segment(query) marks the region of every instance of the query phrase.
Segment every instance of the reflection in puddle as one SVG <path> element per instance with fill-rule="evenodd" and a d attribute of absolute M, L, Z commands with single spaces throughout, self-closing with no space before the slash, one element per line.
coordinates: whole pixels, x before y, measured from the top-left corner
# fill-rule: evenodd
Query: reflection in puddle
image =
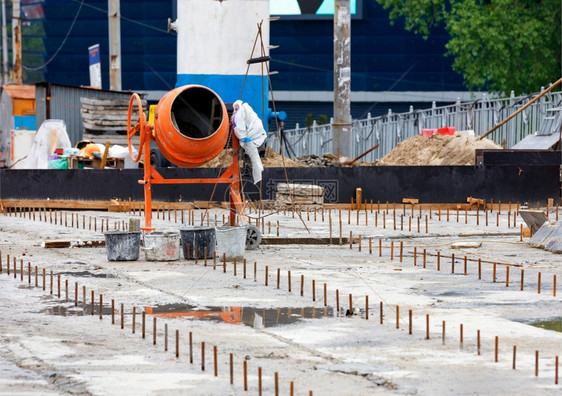
<path fill-rule="evenodd" d="M 49 306 L 42 310 L 42 313 L 46 313 L 50 315 L 61 316 L 78 316 L 95 315 L 99 315 L 99 305 L 94 305 L 92 312 L 92 305 L 86 304 L 85 310 L 82 304 L 76 306 L 68 304 L 64 305 Z M 104 305 L 102 309 L 102 315 L 111 315 L 111 307 Z M 116 308 L 115 312 L 117 315 L 118 311 Z"/>
<path fill-rule="evenodd" d="M 534 323 L 531 323 L 531 325 L 537 327 L 549 330 L 557 331 L 558 332 L 562 332 L 562 318 L 559 318 L 559 319 L 543 321 Z"/>
<path fill-rule="evenodd" d="M 210 320 L 232 324 L 242 324 L 256 328 L 264 328 L 295 323 L 303 319 L 316 319 L 334 316 L 334 311 L 331 307 L 317 308 L 313 307 L 293 308 L 288 307 L 280 308 L 227 307 L 211 307 L 199 308 L 195 306 L 183 304 L 172 304 L 152 307 L 146 307 L 146 313 L 157 317 L 178 318 L 182 317 L 196 319 Z"/>
<path fill-rule="evenodd" d="M 273 327 L 295 323 L 305 319 L 311 319 L 330 318 L 336 316 L 334 311 L 331 307 L 318 308 L 314 307 L 292 308 L 270 308 L 232 307 L 209 307 L 201 308 L 184 304 L 172 304 L 146 308 L 146 313 L 155 317 L 170 318 L 183 318 L 209 320 L 231 324 L 242 324 L 256 328 Z M 86 316 L 90 315 L 99 316 L 99 304 L 92 305 L 88 304 L 75 306 L 71 303 L 46 307 L 41 312 L 51 315 L 60 316 Z M 110 305 L 104 305 L 101 312 L 104 316 L 112 314 Z M 121 315 L 116 306 L 115 315 Z"/>

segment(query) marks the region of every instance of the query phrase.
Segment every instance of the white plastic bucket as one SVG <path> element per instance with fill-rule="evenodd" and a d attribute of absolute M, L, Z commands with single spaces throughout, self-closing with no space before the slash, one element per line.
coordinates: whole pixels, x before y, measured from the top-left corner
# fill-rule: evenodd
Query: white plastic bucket
<path fill-rule="evenodd" d="M 238 260 L 243 260 L 246 243 L 247 226 L 243 225 L 244 226 L 224 226 L 216 228 L 217 246 L 216 250 L 217 252 L 217 257 L 220 261 L 226 254 L 226 261 L 233 261 L 235 257 Z"/>
<path fill-rule="evenodd" d="M 144 246 L 142 249 L 144 252 L 146 261 L 174 261 L 180 258 L 181 245 L 180 242 L 180 236 L 179 232 L 151 232 L 144 234 Z"/>

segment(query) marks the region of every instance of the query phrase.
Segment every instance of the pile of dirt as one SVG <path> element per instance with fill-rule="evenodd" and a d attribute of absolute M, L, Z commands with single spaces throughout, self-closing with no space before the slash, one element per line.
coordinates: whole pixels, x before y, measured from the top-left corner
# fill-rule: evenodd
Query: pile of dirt
<path fill-rule="evenodd" d="M 421 136 L 416 136 L 408 139 L 400 143 L 376 164 L 381 165 L 415 166 L 434 165 L 475 165 L 475 149 L 500 149 L 503 147 L 488 139 L 479 140 L 475 137 L 455 135 L 453 136 L 436 134 L 428 138 Z"/>
<path fill-rule="evenodd" d="M 283 162 L 283 156 L 282 156 L 269 147 L 266 147 L 265 157 L 261 159 L 264 167 L 305 167 L 306 165 L 296 162 L 286 157 L 285 157 Z M 233 151 L 230 147 L 221 151 L 218 156 L 213 159 L 201 167 L 207 168 L 226 168 L 232 163 Z M 240 161 L 240 166 L 242 166 L 242 161 Z"/>

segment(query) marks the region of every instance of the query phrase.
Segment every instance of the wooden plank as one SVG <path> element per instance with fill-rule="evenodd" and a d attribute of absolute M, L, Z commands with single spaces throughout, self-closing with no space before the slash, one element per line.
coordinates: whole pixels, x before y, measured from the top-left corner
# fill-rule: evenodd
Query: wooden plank
<path fill-rule="evenodd" d="M 421 203 L 413 204 L 415 210 L 420 208 L 423 210 L 430 210 L 437 211 L 440 206 L 442 211 L 447 209 L 454 210 L 458 208 L 463 210 L 465 209 L 472 210 L 469 204 L 441 203 Z M 354 210 L 356 206 L 349 203 L 336 203 L 338 204 L 330 203 L 325 203 L 322 205 L 324 209 L 349 210 Z M 395 205 L 397 210 L 402 207 L 403 203 L 390 203 L 389 201 L 388 206 L 392 209 Z M 369 211 L 371 207 L 371 203 L 361 205 L 363 209 L 369 209 Z M 386 210 L 386 202 L 381 202 L 380 205 L 381 210 Z M 375 201 L 372 205 L 373 210 L 377 210 L 377 204 Z"/>
<path fill-rule="evenodd" d="M 330 244 L 330 237 L 283 237 L 263 236 L 260 245 L 288 245 L 292 244 L 303 245 L 326 245 Z M 339 245 L 339 237 L 332 237 L 332 245 Z M 342 237 L 342 245 L 349 245 L 349 237 Z M 354 243 L 358 243 L 357 242 L 354 237 Z"/>
<path fill-rule="evenodd" d="M 534 235 L 548 219 L 546 213 L 541 210 L 527 209 L 521 209 L 519 212 L 520 215 L 531 230 Z"/>
<path fill-rule="evenodd" d="M 112 105 L 110 106 L 118 105 L 116 106 L 122 105 L 124 104 L 128 106 L 129 100 L 130 99 L 114 99 L 94 98 L 80 97 L 80 102 L 84 104 L 93 105 L 102 105 L 107 106 Z M 147 102 L 145 101 L 147 100 L 141 100 L 143 107 L 146 107 Z"/>
<path fill-rule="evenodd" d="M 126 122 L 124 125 L 120 126 L 97 125 L 91 123 L 83 122 L 84 127 L 88 130 L 97 131 L 126 131 L 127 127 Z"/>
<path fill-rule="evenodd" d="M 100 166 L 100 169 L 104 169 L 107 162 L 108 156 L 108 152 L 111 142 L 108 140 L 105 145 L 105 149 L 104 152 Z"/>
<path fill-rule="evenodd" d="M 83 121 L 94 122 L 96 123 L 100 121 L 113 121 L 126 122 L 128 118 L 127 113 L 122 114 L 100 113 L 81 113 Z"/>
<path fill-rule="evenodd" d="M 58 200 L 21 200 L 1 200 L 0 205 L 4 208 L 8 207 L 25 208 L 43 208 L 50 209 L 73 210 L 108 210 L 112 204 L 111 201 L 80 201 Z M 157 202 L 153 201 L 152 204 L 153 210 L 160 209 L 168 209 L 187 210 L 195 208 L 194 203 L 190 202 Z M 134 201 L 130 204 L 136 208 L 144 208 L 144 201 Z M 205 202 L 201 207 L 205 205 L 211 207 L 208 202 Z M 125 202 L 129 205 L 129 200 Z M 213 203 L 213 205 L 218 205 L 218 203 Z"/>
<path fill-rule="evenodd" d="M 105 247 L 105 240 L 89 240 L 85 241 L 77 240 L 50 240 L 48 241 L 44 241 L 41 243 L 41 247 L 46 248 L 61 248 L 82 247 Z"/>
<path fill-rule="evenodd" d="M 115 120 L 108 120 L 102 117 L 99 118 L 101 119 L 95 121 L 83 120 L 84 125 L 85 124 L 99 126 L 123 126 L 123 124 L 126 128 L 127 123 L 127 119 Z"/>
<path fill-rule="evenodd" d="M 413 198 L 402 198 L 402 203 L 409 204 L 417 204 L 419 203 L 419 199 Z"/>
<path fill-rule="evenodd" d="M 79 164 L 83 164 L 86 167 L 101 169 L 101 165 L 103 160 L 96 158 L 92 158 L 77 156 L 68 156 L 68 165 L 69 169 L 79 169 Z M 124 168 L 124 158 L 108 157 L 105 164 L 106 166 L 120 169 Z M 107 150 L 103 153 L 107 153 Z"/>
<path fill-rule="evenodd" d="M 123 111 L 128 112 L 128 105 L 110 106 L 100 105 L 96 105 L 82 104 L 81 107 L 81 111 L 94 112 L 110 111 L 115 110 L 119 110 Z M 138 114 L 138 110 L 134 110 L 137 112 Z"/>

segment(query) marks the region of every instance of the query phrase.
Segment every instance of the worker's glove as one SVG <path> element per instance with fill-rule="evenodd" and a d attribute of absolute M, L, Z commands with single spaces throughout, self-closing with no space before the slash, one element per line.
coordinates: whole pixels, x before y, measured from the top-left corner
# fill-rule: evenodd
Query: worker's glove
<path fill-rule="evenodd" d="M 249 137 L 244 137 L 238 140 L 242 143 L 247 143 L 251 142 L 251 138 Z"/>

